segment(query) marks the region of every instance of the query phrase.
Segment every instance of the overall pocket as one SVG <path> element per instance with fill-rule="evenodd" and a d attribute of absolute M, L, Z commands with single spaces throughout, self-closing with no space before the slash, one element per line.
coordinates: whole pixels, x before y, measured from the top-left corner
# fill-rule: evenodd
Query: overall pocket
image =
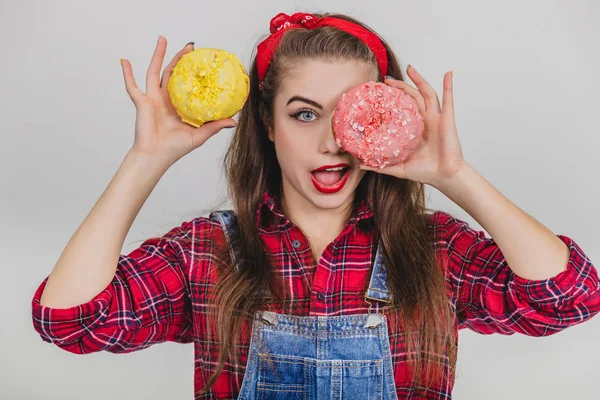
<path fill-rule="evenodd" d="M 257 386 L 257 400 L 276 400 L 291 399 L 298 400 L 338 398 L 362 400 L 381 400 L 383 396 L 383 360 L 317 360 L 313 358 L 299 357 L 261 353 L 259 356 Z"/>
<path fill-rule="evenodd" d="M 299 400 L 310 399 L 307 389 L 311 387 L 305 378 L 310 369 L 305 363 L 305 358 L 299 357 L 263 353 L 259 353 L 257 388 L 257 394 L 256 398 L 259 400 L 282 400 L 286 399 Z"/>
<path fill-rule="evenodd" d="M 342 361 L 343 370 L 342 375 L 342 398 L 347 399 L 381 400 L 383 391 L 383 360 L 360 360 L 358 361 Z"/>
<path fill-rule="evenodd" d="M 377 359 L 373 360 L 336 360 L 318 361 L 315 371 L 311 393 L 311 398 L 328 399 L 328 398 L 358 400 L 381 400 L 383 396 L 383 384 L 384 380 L 382 360 Z"/>

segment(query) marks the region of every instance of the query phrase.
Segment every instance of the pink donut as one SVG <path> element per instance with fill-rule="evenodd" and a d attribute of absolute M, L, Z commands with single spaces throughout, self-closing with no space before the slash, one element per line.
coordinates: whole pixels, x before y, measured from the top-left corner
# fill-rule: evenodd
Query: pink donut
<path fill-rule="evenodd" d="M 418 112 L 418 105 L 414 98 L 400 89 L 388 85 L 384 83 L 371 81 L 355 86 L 343 93 L 333 113 L 332 122 L 333 133 L 338 145 L 367 165 L 381 169 L 388 165 L 393 165 L 403 162 L 414 151 L 421 141 L 424 128 L 423 116 Z"/>

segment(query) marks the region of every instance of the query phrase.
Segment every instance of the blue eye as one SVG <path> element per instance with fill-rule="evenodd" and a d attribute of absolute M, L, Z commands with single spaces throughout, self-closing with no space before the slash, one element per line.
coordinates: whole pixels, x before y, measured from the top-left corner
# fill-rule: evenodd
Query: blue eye
<path fill-rule="evenodd" d="M 301 110 L 291 116 L 293 117 L 301 122 L 305 123 L 313 121 L 314 120 L 307 120 L 299 118 L 300 115 L 305 114 L 303 115 L 310 114 L 308 115 L 313 114 L 311 115 L 316 116 L 313 111 L 309 110 Z"/>

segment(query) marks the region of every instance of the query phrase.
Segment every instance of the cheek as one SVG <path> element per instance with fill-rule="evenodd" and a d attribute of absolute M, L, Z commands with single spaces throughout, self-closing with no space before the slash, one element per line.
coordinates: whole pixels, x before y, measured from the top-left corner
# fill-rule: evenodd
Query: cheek
<path fill-rule="evenodd" d="M 278 133 L 279 137 L 278 144 L 278 148 L 283 152 L 290 156 L 293 156 L 298 146 L 298 141 L 296 137 L 288 131 L 282 131 Z"/>
<path fill-rule="evenodd" d="M 280 164 L 291 165 L 297 163 L 300 154 L 298 154 L 298 146 L 294 138 L 290 136 L 287 132 L 279 131 L 277 133 L 277 139 L 275 142 L 275 147 Z"/>
<path fill-rule="evenodd" d="M 283 169 L 284 165 L 304 168 L 307 165 L 311 165 L 315 162 L 311 158 L 311 154 L 314 150 L 314 137 L 311 137 L 311 130 L 298 125 L 291 117 L 278 115 L 275 119 L 273 139 L 275 139 L 274 143 L 278 159 Z"/>
<path fill-rule="evenodd" d="M 283 154 L 288 154 L 294 152 L 294 147 L 298 146 L 297 145 L 297 141 L 298 135 L 294 131 L 293 127 L 289 126 L 286 121 L 278 121 L 276 122 L 274 135 L 272 136 L 275 140 L 275 147 L 278 152 L 283 156 Z"/>
<path fill-rule="evenodd" d="M 312 164 L 310 160 L 310 152 L 307 143 L 302 143 L 296 135 L 288 130 L 279 129 L 276 134 L 275 147 L 277 158 L 281 168 L 287 171 L 292 171 L 303 170 Z"/>
<path fill-rule="evenodd" d="M 296 152 L 301 153 L 295 156 L 295 158 L 300 158 L 303 154 L 306 159 L 308 155 L 315 148 L 315 135 L 311 130 L 290 124 L 287 126 L 283 126 L 277 131 L 276 135 L 279 147 L 287 152 Z"/>

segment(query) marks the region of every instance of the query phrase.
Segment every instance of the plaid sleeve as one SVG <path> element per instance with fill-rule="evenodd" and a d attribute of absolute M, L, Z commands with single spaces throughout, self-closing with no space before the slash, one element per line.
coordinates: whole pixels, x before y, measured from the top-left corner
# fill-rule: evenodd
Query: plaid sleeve
<path fill-rule="evenodd" d="M 455 218 L 444 212 L 437 211 L 436 226 L 446 245 L 446 278 L 452 290 L 460 329 L 467 328 L 482 334 L 500 333 L 508 335 L 520 333 L 532 336 L 547 336 L 590 319 L 600 311 L 600 288 L 597 270 L 587 256 L 574 240 L 564 235 L 557 235 L 569 248 L 570 254 L 566 270 L 551 278 L 543 280 L 528 280 L 520 277 L 513 273 L 498 246 L 492 238 L 486 237 L 485 232 L 472 229 L 467 223 Z"/>
<path fill-rule="evenodd" d="M 146 348 L 156 343 L 167 341 L 186 343 L 192 340 L 191 310 L 186 265 L 187 246 L 181 240 L 190 236 L 190 222 L 185 222 L 180 226 L 172 229 L 162 238 L 152 238 L 148 239 L 127 255 L 121 254 L 118 261 L 118 267 L 112 281 L 107 287 L 88 302 L 65 309 L 53 308 L 40 305 L 40 299 L 48 278 L 44 280 L 35 292 L 32 302 L 32 318 L 34 327 L 44 341 L 55 344 L 71 353 L 82 354 L 105 350 L 114 353 L 125 353 Z"/>

